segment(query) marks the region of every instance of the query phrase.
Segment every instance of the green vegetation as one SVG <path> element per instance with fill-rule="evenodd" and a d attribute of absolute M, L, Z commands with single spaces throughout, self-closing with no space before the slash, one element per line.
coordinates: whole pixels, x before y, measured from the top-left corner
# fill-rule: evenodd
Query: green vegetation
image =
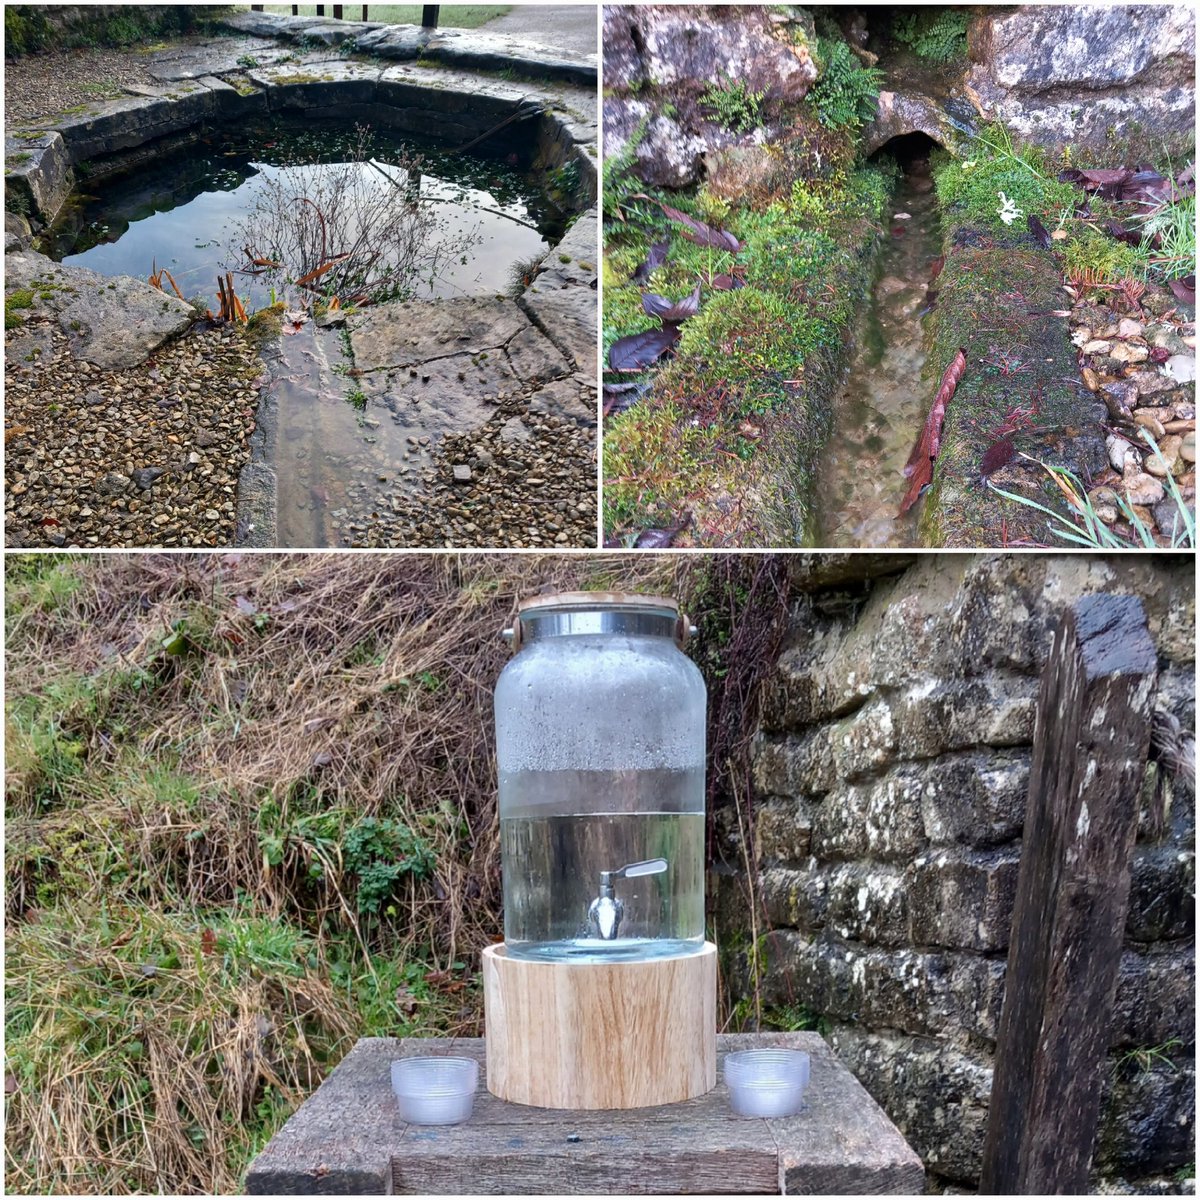
<path fill-rule="evenodd" d="M 1144 275 L 1144 261 L 1136 248 L 1113 238 L 1093 228 L 1084 226 L 1066 243 L 1064 254 L 1067 276 L 1096 283 L 1110 283 L 1126 277 L 1139 277 Z"/>
<path fill-rule="evenodd" d="M 1058 181 L 1048 165 L 1046 152 L 1035 146 L 1016 147 L 1003 126 L 990 126 L 956 158 L 945 152 L 935 152 L 934 174 L 938 197 L 948 218 L 957 223 L 969 223 L 991 230 L 1024 229 L 1029 215 L 1035 216 L 1051 230 L 1073 213 L 1082 195 L 1074 186 Z M 1015 206 L 1017 215 L 1006 222 L 1001 212 L 1012 213 Z"/>
<path fill-rule="evenodd" d="M 474 29 L 510 12 L 513 5 L 454 4 L 440 6 L 439 27 Z M 369 18 L 371 22 L 402 24 L 421 24 L 422 5 L 373 5 L 369 6 Z M 268 4 L 263 7 L 269 12 L 291 13 L 292 5 Z M 299 16 L 316 16 L 316 4 L 298 5 Z"/>
<path fill-rule="evenodd" d="M 701 97 L 700 104 L 712 110 L 713 119 L 735 133 L 749 132 L 760 125 L 762 120 L 762 102 L 766 93 L 751 91 L 743 81 L 735 81 L 723 74 L 721 81 L 710 83 Z"/>
<path fill-rule="evenodd" d="M 929 7 L 898 13 L 893 20 L 892 32 L 897 41 L 911 48 L 917 56 L 934 62 L 945 63 L 965 58 L 967 51 L 967 29 L 971 13 L 965 9 Z"/>
<path fill-rule="evenodd" d="M 807 96 L 816 107 L 822 125 L 833 128 L 857 128 L 874 117 L 883 76 L 879 69 L 865 66 L 855 57 L 846 42 L 818 39 L 817 58 L 822 67 L 822 74 Z"/>
<path fill-rule="evenodd" d="M 502 927 L 489 693 L 508 653 L 495 636 L 516 600 L 541 588 L 677 593 L 703 629 L 785 627 L 788 608 L 745 586 L 757 572 L 784 574 L 776 560 L 731 558 L 715 564 L 666 556 L 276 556 L 215 554 L 177 557 L 27 554 L 6 558 L 6 1184 L 14 1194 L 235 1194 L 250 1159 L 360 1036 L 479 1035 L 478 953 Z M 728 671 L 741 687 L 755 654 L 732 660 L 706 651 L 713 698 Z"/>
<path fill-rule="evenodd" d="M 747 470 L 756 462 L 766 428 L 787 412 L 791 437 L 819 445 L 825 417 L 816 400 L 835 374 L 869 260 L 866 255 L 893 181 L 888 171 L 830 164 L 828 178 L 792 184 L 783 195 L 758 208 L 749 200 L 736 207 L 703 188 L 691 194 L 672 194 L 670 203 L 689 216 L 730 231 L 741 243 L 737 254 L 682 239 L 656 205 L 626 198 L 621 207 L 624 222 L 606 222 L 604 352 L 619 338 L 658 327 L 641 305 L 642 288 L 676 299 L 700 285 L 699 313 L 683 323 L 674 359 L 655 368 L 653 397 L 606 421 L 604 515 L 607 534 L 671 524 L 681 512 L 707 507 L 707 497 L 745 484 Z M 631 277 L 653 243 L 669 241 L 668 257 L 640 286 Z M 776 481 L 791 515 L 778 518 L 792 523 L 806 502 L 796 479 Z M 715 285 L 735 272 L 740 286 L 730 289 Z M 796 455 L 796 470 L 805 472 L 804 455 Z"/>
<path fill-rule="evenodd" d="M 1178 198 L 1140 220 L 1142 231 L 1142 242 L 1137 251 L 1147 274 L 1158 279 L 1170 279 L 1193 273 L 1196 267 L 1196 197 L 1191 195 Z"/>
<path fill-rule="evenodd" d="M 60 22 L 50 20 L 46 14 L 46 6 L 35 4 L 5 5 L 5 56 L 10 59 L 47 50 L 84 47 L 123 46 L 190 32 L 210 14 L 203 6 L 178 5 L 141 8 L 137 6 L 116 7 L 95 13 L 80 12 Z"/>
<path fill-rule="evenodd" d="M 24 320 L 17 314 L 23 310 L 27 310 L 33 307 L 34 301 L 33 291 L 27 289 L 15 289 L 7 294 L 5 298 L 5 329 L 9 330 L 20 326 Z"/>

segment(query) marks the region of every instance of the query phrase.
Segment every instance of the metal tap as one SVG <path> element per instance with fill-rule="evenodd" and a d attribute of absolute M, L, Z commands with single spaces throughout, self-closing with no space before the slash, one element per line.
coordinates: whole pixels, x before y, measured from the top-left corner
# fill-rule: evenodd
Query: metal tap
<path fill-rule="evenodd" d="M 589 906 L 588 923 L 592 935 L 602 940 L 613 940 L 617 937 L 625 906 L 615 895 L 614 881 L 619 878 L 632 878 L 664 872 L 668 866 L 667 859 L 658 858 L 626 865 L 616 870 L 600 872 L 600 893 Z"/>

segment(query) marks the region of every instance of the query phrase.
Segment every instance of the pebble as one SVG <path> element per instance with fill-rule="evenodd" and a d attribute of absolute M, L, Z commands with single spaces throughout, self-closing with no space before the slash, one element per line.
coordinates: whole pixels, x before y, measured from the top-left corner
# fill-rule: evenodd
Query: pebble
<path fill-rule="evenodd" d="M 1125 497 L 1132 504 L 1151 507 L 1161 501 L 1165 494 L 1164 486 L 1151 475 L 1143 473 L 1136 473 L 1125 478 L 1124 487 Z"/>
<path fill-rule="evenodd" d="M 58 324 L 34 319 L 9 332 L 10 361 L 5 390 L 6 424 L 25 428 L 6 448 L 6 542 L 9 546 L 90 545 L 116 548 L 165 545 L 224 547 L 235 541 L 237 475 L 249 455 L 246 443 L 254 412 L 250 381 L 261 373 L 261 362 L 238 330 L 214 328 L 193 331 L 155 352 L 154 363 L 109 372 L 75 358 Z M 25 362 L 20 343 L 31 336 L 47 348 L 35 362 Z M 164 391 L 184 391 L 187 402 L 163 408 Z M 205 380 L 199 392 L 179 386 L 179 381 Z M 43 526 L 43 518 L 52 515 L 59 525 Z M 206 456 L 184 446 L 211 449 Z"/>
<path fill-rule="evenodd" d="M 1188 355 L 1176 354 L 1167 359 L 1164 372 L 1177 382 L 1184 383 L 1195 381 L 1195 355 Z"/>

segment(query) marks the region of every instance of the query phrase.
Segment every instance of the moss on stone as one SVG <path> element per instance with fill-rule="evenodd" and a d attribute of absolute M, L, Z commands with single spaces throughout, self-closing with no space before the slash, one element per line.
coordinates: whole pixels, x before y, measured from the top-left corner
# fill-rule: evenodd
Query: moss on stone
<path fill-rule="evenodd" d="M 966 224 L 949 229 L 926 376 L 930 404 L 942 373 L 962 347 L 968 366 L 947 409 L 932 485 L 924 498 L 920 524 L 923 541 L 934 546 L 970 547 L 1042 544 L 1048 540 L 1043 515 L 994 494 L 982 474 L 983 456 L 993 444 L 1007 440 L 1013 447 L 1012 459 L 989 476 L 994 484 L 1061 511 L 1063 503 L 1043 469 L 1020 454 L 1074 470 L 1097 471 L 1103 464 L 1104 453 L 1099 424 L 1104 409 L 1080 385 L 1066 317 L 1052 315 L 1063 306 L 1060 262 L 1025 232 L 990 233 Z"/>

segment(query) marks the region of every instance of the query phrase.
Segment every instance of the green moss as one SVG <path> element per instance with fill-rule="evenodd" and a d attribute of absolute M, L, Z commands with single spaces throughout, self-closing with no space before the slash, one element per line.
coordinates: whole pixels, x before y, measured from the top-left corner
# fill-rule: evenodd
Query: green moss
<path fill-rule="evenodd" d="M 1095 282 L 1114 282 L 1123 278 L 1144 278 L 1145 264 L 1135 247 L 1115 239 L 1095 229 L 1085 226 L 1066 243 L 1065 260 L 1068 275 L 1089 276 Z"/>
<path fill-rule="evenodd" d="M 253 345 L 260 346 L 279 337 L 281 333 L 285 305 L 281 302 L 265 307 L 250 315 L 245 327 L 246 335 Z"/>
<path fill-rule="evenodd" d="M 6 295 L 5 300 L 5 329 L 9 330 L 20 326 L 24 322 L 17 312 L 32 308 L 34 303 L 34 295 L 30 289 L 16 289 Z"/>
<path fill-rule="evenodd" d="M 20 152 L 6 156 L 6 163 L 15 166 L 23 165 L 31 161 L 33 156 L 28 152 Z"/>
<path fill-rule="evenodd" d="M 970 146 L 964 157 L 957 158 L 941 151 L 935 154 L 934 175 L 938 198 L 946 215 L 956 221 L 965 221 L 995 230 L 1025 228 L 1027 216 L 1034 215 L 1051 230 L 1073 212 L 1081 195 L 1075 187 L 1055 179 L 1044 151 L 1036 147 L 1015 147 L 1006 131 L 994 126 Z M 1003 221 L 1004 198 L 1016 207 L 1020 214 L 1010 223 Z"/>

